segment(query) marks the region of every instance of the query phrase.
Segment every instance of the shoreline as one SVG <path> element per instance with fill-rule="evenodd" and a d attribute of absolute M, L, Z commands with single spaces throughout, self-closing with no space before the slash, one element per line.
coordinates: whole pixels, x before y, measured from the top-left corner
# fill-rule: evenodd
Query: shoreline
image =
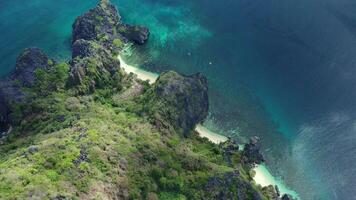
<path fill-rule="evenodd" d="M 121 55 L 118 55 L 117 58 L 119 59 L 121 68 L 123 68 L 124 69 L 126 73 L 130 74 L 131 73 L 135 74 L 137 77 L 137 78 L 142 80 L 147 81 L 151 84 L 153 84 L 157 79 L 159 75 L 155 73 L 154 73 L 144 70 L 141 69 L 128 64 L 122 59 Z"/>
<path fill-rule="evenodd" d="M 289 194 L 294 198 L 298 198 L 298 194 L 294 191 L 286 187 L 283 182 L 275 178 L 270 172 L 264 164 L 256 166 L 253 170 L 255 171 L 255 176 L 252 178 L 257 185 L 261 185 L 263 187 L 270 185 L 277 185 L 280 191 L 281 195 L 285 194 Z M 159 75 L 155 73 L 150 72 L 128 64 L 124 61 L 120 55 L 118 55 L 118 59 L 120 60 L 121 66 L 125 71 L 127 73 L 132 73 L 136 75 L 138 79 L 145 80 L 152 84 L 156 81 Z M 222 135 L 213 132 L 201 124 L 197 124 L 195 131 L 199 134 L 200 137 L 204 137 L 208 139 L 213 143 L 218 144 L 226 141 L 228 138 Z"/>
<path fill-rule="evenodd" d="M 218 144 L 224 142 L 228 140 L 228 138 L 222 135 L 217 134 L 211 131 L 202 125 L 200 124 L 199 123 L 196 127 L 195 131 L 199 134 L 200 137 L 203 137 L 208 139 L 212 142 L 216 144 Z"/>

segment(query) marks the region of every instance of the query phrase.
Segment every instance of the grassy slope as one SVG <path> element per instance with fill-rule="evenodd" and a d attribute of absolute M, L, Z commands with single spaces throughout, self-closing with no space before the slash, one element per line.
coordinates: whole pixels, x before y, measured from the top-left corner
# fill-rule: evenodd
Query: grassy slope
<path fill-rule="evenodd" d="M 142 114 L 143 103 L 139 102 L 143 95 L 126 100 L 117 101 L 117 96 L 132 85 L 132 77 L 126 75 L 122 83 L 122 90 L 116 91 L 111 88 L 98 90 L 93 94 L 85 96 L 75 96 L 73 91 L 65 89 L 66 76 L 68 67 L 65 63 L 54 66 L 49 72 L 41 71 L 37 72 L 37 82 L 35 87 L 28 90 L 32 96 L 33 102 L 28 105 L 16 105 L 19 111 L 14 114 L 21 118 L 25 117 L 19 126 L 15 128 L 10 137 L 0 145 L 0 199 L 50 199 L 54 197 L 67 197 L 71 199 L 112 199 L 119 198 L 144 199 L 201 199 L 204 194 L 203 188 L 210 177 L 222 175 L 233 170 L 224 159 L 221 148 L 194 134 L 187 138 L 173 132 L 169 134 L 163 134 L 151 124 L 148 116 Z M 238 169 L 243 179 L 251 181 L 250 173 L 239 164 L 239 152 L 234 157 L 234 168 Z M 141 83 L 147 91 L 148 83 Z M 49 87 L 52 94 L 48 93 Z"/>

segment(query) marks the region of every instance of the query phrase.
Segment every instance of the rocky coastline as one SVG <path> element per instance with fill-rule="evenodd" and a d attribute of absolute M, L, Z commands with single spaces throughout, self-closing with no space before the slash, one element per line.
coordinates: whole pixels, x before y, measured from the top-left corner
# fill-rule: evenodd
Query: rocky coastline
<path fill-rule="evenodd" d="M 0 151 L 0 155 L 7 155 L 0 162 L 0 179 L 8 183 L 17 183 L 21 180 L 22 189 L 17 191 L 14 198 L 55 199 L 91 199 L 96 195 L 108 199 L 243 199 L 263 199 L 284 200 L 293 199 L 288 195 L 280 196 L 278 188 L 271 186 L 262 188 L 254 184 L 250 172 L 252 167 L 265 161 L 260 150 L 259 138 L 254 138 L 241 150 L 236 142 L 231 139 L 219 145 L 215 145 L 203 138 L 199 138 L 194 130 L 197 124 L 202 123 L 207 117 L 209 108 L 208 93 L 208 80 L 200 73 L 188 76 L 171 71 L 162 73 L 152 85 L 135 77 L 135 75 L 125 73 L 117 56 L 127 42 L 142 46 L 149 38 L 149 28 L 142 26 L 124 24 L 117 10 L 108 0 L 101 0 L 97 6 L 75 20 L 73 25 L 72 42 L 72 59 L 64 64 L 50 58 L 37 48 L 29 48 L 24 50 L 17 59 L 15 70 L 9 77 L 0 81 Z M 13 144 L 22 138 L 30 139 L 34 133 L 43 132 L 43 140 L 60 133 L 67 130 L 68 133 L 58 136 L 61 140 L 53 139 L 59 143 L 75 139 L 67 144 L 47 146 L 49 142 L 32 142 L 23 148 Z M 15 167 L 23 167 L 22 164 L 39 165 L 23 177 L 11 179 L 7 175 L 14 172 L 5 162 L 9 153 L 22 161 Z M 97 130 L 89 127 L 95 123 L 100 124 L 98 119 L 107 117 L 108 113 L 114 116 L 111 125 L 116 128 L 111 135 L 102 130 L 113 131 L 105 124 Z M 0 199 L 8 199 L 8 191 L 14 191 L 0 184 Z M 63 152 L 56 161 L 56 151 L 48 153 L 50 148 L 59 148 L 58 152 Z M 60 173 L 67 177 L 75 176 L 79 180 L 69 180 L 60 177 Z M 73 143 L 76 154 L 72 155 L 68 146 Z M 117 127 L 119 117 L 124 123 L 125 128 Z M 120 142 L 128 148 L 111 147 Z M 103 148 L 94 155 L 90 149 Z M 150 144 L 147 139 L 142 141 L 143 135 L 156 143 Z M 195 146 L 203 147 L 206 152 L 200 152 Z M 53 155 L 46 159 L 38 158 L 47 154 Z M 146 177 L 147 183 L 140 183 L 141 177 Z M 86 185 L 89 179 L 94 182 L 93 186 Z M 146 171 L 141 171 L 137 166 L 145 166 Z M 42 181 L 35 182 L 33 177 L 40 177 Z M 47 189 L 42 184 L 54 185 Z M 8 131 L 13 126 L 14 133 Z M 127 154 L 128 149 L 135 149 Z M 102 144 L 97 142 L 106 139 Z M 131 121 L 125 119 L 132 116 Z M 45 175 L 39 174 L 42 170 Z M 110 176 L 110 181 L 105 179 Z M 103 160 L 97 161 L 97 157 Z"/>

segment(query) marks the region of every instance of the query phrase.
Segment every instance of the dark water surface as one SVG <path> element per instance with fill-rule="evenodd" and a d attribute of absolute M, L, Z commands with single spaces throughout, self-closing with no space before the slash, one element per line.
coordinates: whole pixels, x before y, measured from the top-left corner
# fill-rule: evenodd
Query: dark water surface
<path fill-rule="evenodd" d="M 304 199 L 356 199 L 356 40 L 356 2 L 349 0 L 225 0 L 216 1 L 206 0 L 181 1 L 176 0 L 115 0 L 125 21 L 130 23 L 145 24 L 152 30 L 152 37 L 146 46 L 132 49 L 129 61 L 156 72 L 171 69 L 184 73 L 202 72 L 209 78 L 210 88 L 211 113 L 206 125 L 213 130 L 244 140 L 250 136 L 257 135 L 261 137 L 269 168 Z M 96 4 L 96 0 L 60 0 L 56 1 L 40 0 L 0 0 L 0 75 L 7 75 L 13 68 L 17 54 L 25 47 L 38 46 L 57 59 L 69 58 L 70 51 L 69 47 L 72 23 L 77 16 Z"/>

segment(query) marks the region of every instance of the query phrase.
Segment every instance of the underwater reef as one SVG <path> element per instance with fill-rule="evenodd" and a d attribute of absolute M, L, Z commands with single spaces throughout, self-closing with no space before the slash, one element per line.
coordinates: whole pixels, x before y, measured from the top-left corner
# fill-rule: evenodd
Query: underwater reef
<path fill-rule="evenodd" d="M 171 71 L 163 72 L 153 84 L 139 79 L 132 73 L 128 74 L 122 69 L 118 56 L 127 43 L 142 45 L 149 39 L 149 28 L 123 23 L 117 9 L 107 0 L 101 0 L 97 6 L 76 19 L 73 25 L 72 40 L 72 57 L 70 61 L 60 62 L 50 58 L 38 48 L 26 48 L 18 57 L 14 72 L 6 78 L 0 81 L 0 199 L 51 199 L 55 200 L 74 199 L 170 199 L 219 199 L 284 200 L 293 199 L 288 195 L 280 196 L 278 188 L 273 186 L 261 187 L 253 182 L 253 166 L 265 161 L 260 152 L 259 138 L 254 138 L 242 149 L 231 139 L 218 145 L 205 138 L 201 138 L 195 130 L 196 125 L 203 122 L 207 117 L 209 108 L 208 91 L 208 81 L 202 74 L 184 75 Z"/>

